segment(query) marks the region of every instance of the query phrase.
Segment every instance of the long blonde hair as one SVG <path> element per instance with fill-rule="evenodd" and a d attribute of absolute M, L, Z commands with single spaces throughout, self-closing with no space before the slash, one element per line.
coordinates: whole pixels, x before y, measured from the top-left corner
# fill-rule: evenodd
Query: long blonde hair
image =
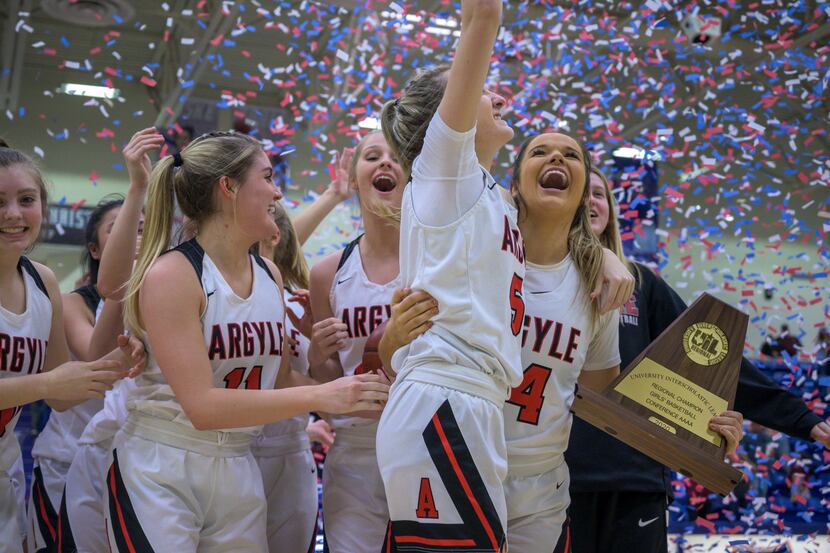
<path fill-rule="evenodd" d="M 573 218 L 568 233 L 567 243 L 569 252 L 579 274 L 584 288 L 589 291 L 594 290 L 598 283 L 602 273 L 603 261 L 602 245 L 591 229 L 589 204 L 590 178 L 592 167 L 590 154 L 579 140 L 574 138 L 581 150 L 586 176 L 581 199 Z M 535 137 L 531 137 L 523 143 L 513 164 L 510 188 L 519 210 L 519 218 L 528 217 L 527 204 L 521 193 L 520 182 L 521 166 L 524 161 L 528 147 Z M 597 323 L 599 316 L 599 301 L 596 299 L 591 301 L 592 325 Z"/>
<path fill-rule="evenodd" d="M 602 246 L 612 251 L 636 278 L 640 282 L 638 267 L 625 256 L 619 231 L 618 210 L 612 190 L 609 182 L 604 174 L 599 168 L 592 165 L 589 176 L 589 185 L 590 183 L 590 174 L 596 175 L 604 185 L 609 217 L 605 228 L 598 238 Z"/>
<path fill-rule="evenodd" d="M 282 204 L 277 202 L 274 220 L 280 231 L 280 240 L 274 251 L 272 259 L 282 275 L 285 286 L 290 289 L 309 289 L 310 274 L 308 265 L 295 229 Z"/>
<path fill-rule="evenodd" d="M 168 156 L 157 163 L 152 172 L 140 250 L 136 265 L 129 281 L 125 309 L 125 326 L 130 332 L 139 337 L 145 336 L 139 309 L 139 293 L 147 273 L 157 258 L 171 246 L 172 228 L 177 201 L 183 214 L 198 228 L 205 220 L 216 212 L 214 189 L 220 177 L 225 176 L 242 182 L 257 154 L 263 150 L 260 143 L 246 135 L 233 132 L 212 132 L 201 136 L 192 142 L 177 156 Z M 182 162 L 179 166 L 176 162 L 177 158 Z"/>

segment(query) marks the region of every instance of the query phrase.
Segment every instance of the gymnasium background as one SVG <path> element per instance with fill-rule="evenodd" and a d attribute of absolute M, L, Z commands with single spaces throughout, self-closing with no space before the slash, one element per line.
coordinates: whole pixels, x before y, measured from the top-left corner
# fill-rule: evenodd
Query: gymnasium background
<path fill-rule="evenodd" d="M 830 326 L 830 202 L 829 109 L 830 3 L 815 1 L 515 1 L 505 2 L 505 19 L 491 72 L 491 85 L 512 101 L 507 117 L 518 134 L 494 171 L 506 183 L 508 163 L 525 133 L 556 127 L 583 137 L 617 187 L 628 252 L 650 262 L 687 302 L 704 290 L 742 308 L 751 318 L 744 352 L 778 382 L 799 394 L 826 419 L 830 364 L 824 361 L 828 346 L 815 340 L 820 329 Z M 67 292 L 80 275 L 81 239 L 86 210 L 107 194 L 126 191 L 128 181 L 120 151 L 134 131 L 154 124 L 173 136 L 190 126 L 196 134 L 217 128 L 242 128 L 266 141 L 281 173 L 289 212 L 298 213 L 330 183 L 334 154 L 375 125 L 381 103 L 400 90 L 414 69 L 444 60 L 458 32 L 457 3 L 441 0 L 413 2 L 358 0 L 323 1 L 115 0 L 4 0 L 0 5 L 0 135 L 36 159 L 52 184 L 52 229 L 32 256 L 53 268 Z M 748 481 L 727 499 L 703 495 L 678 475 L 670 525 L 676 551 L 829 551 L 830 452 L 748 423 L 741 454 Z M 359 232 L 358 204 L 352 199 L 335 209 L 306 248 L 310 261 L 339 248 Z M 766 356 L 760 352 L 763 342 L 778 335 L 784 323 L 802 344 L 794 355 Z M 111 99 L 64 94 L 70 84 L 95 85 L 118 90 Z M 39 423 L 31 418 L 17 430 L 24 434 Z"/>

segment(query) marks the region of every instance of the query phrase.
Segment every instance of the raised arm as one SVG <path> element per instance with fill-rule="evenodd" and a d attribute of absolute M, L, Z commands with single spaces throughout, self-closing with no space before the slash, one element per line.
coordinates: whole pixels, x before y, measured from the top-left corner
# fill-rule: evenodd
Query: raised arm
<path fill-rule="evenodd" d="M 490 62 L 501 19 L 502 0 L 461 0 L 461 34 L 449 74 L 446 90 L 438 109 L 442 119 L 453 130 L 463 132 L 472 129 L 476 123 L 479 104 L 478 100 L 481 96 L 489 69 Z"/>
<path fill-rule="evenodd" d="M 345 148 L 336 161 L 336 177 L 330 184 L 326 191 L 292 220 L 300 244 L 304 245 L 327 215 L 339 204 L 351 196 L 351 192 L 349 188 L 349 172 L 354 152 L 354 148 Z"/>
<path fill-rule="evenodd" d="M 125 284 L 130 278 L 134 262 L 140 222 L 152 168 L 149 152 L 158 149 L 163 142 L 163 136 L 153 127 L 137 132 L 123 150 L 125 160 L 130 178 L 130 185 L 123 205 L 116 219 L 101 258 L 97 286 L 99 292 L 104 298 L 122 300 L 126 290 Z"/>

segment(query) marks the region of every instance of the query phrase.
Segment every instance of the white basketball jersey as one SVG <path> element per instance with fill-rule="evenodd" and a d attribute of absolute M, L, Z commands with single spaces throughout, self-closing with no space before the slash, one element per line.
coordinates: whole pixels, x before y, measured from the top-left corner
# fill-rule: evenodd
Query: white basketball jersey
<path fill-rule="evenodd" d="M 0 378 L 11 378 L 38 373 L 43 370 L 51 327 L 52 305 L 44 284 L 32 263 L 26 257 L 21 257 L 18 263 L 18 270 L 23 278 L 25 289 L 25 311 L 19 314 L 9 311 L 0 305 Z M 8 471 L 20 453 L 14 430 L 22 408 L 18 406 L 0 410 L 0 471 Z"/>
<path fill-rule="evenodd" d="M 455 222 L 441 227 L 428 226 L 419 221 L 413 206 L 413 193 L 419 182 L 409 184 L 403 195 L 400 247 L 401 280 L 405 287 L 428 292 L 438 301 L 439 313 L 432 320 L 434 325 L 410 344 L 398 350 L 393 357 L 393 368 L 399 373 L 409 369 L 417 372 L 419 367 L 441 365 L 462 366 L 488 375 L 506 396 L 509 388 L 521 382 L 519 334 L 524 310 L 522 295 L 524 272 L 524 245 L 516 222 L 517 211 L 505 201 L 497 184 L 482 167 L 483 190 L 476 203 Z"/>
<path fill-rule="evenodd" d="M 287 311 L 291 310 L 300 319 L 303 315 L 303 309 L 298 304 L 287 302 L 292 295 L 286 288 L 284 292 L 284 302 L 286 311 L 285 324 L 285 334 L 295 341 L 295 345 L 288 345 L 283 355 L 288 356 L 291 369 L 307 376 L 309 371 L 308 360 L 308 349 L 311 341 L 297 329 L 287 315 Z M 275 437 L 304 431 L 308 423 L 308 415 L 304 414 L 288 419 L 265 425 L 262 431 L 263 437 Z"/>
<path fill-rule="evenodd" d="M 188 258 L 199 277 L 206 300 L 206 306 L 201 318 L 205 343 L 207 348 L 215 387 L 257 390 L 274 388 L 281 359 L 283 346 L 285 314 L 281 291 L 260 257 L 250 256 L 253 275 L 252 291 L 247 298 L 239 298 L 227 283 L 218 269 L 196 240 L 192 239 L 174 248 Z M 147 369 L 135 379 L 136 383 L 127 400 L 128 410 L 193 427 L 166 380 L 150 348 Z M 248 434 L 252 436 L 259 434 L 261 426 L 229 429 L 228 432 Z"/>
<path fill-rule="evenodd" d="M 364 347 L 372 331 L 391 316 L 391 300 L 394 290 L 400 287 L 400 276 L 385 284 L 378 284 L 370 281 L 365 272 L 361 258 L 358 238 L 347 246 L 342 255 L 339 266 L 335 274 L 330 293 L 330 304 L 333 315 L 347 325 L 348 333 L 347 345 L 338 352 L 344 375 L 349 376 L 362 373 Z M 374 432 L 377 420 L 357 417 L 337 416 L 332 420 L 334 428 L 364 426 L 371 426 Z"/>
<path fill-rule="evenodd" d="M 85 444 L 95 444 L 110 440 L 123 425 L 127 417 L 127 410 L 126 403 L 130 390 L 136 386 L 133 378 L 124 378 L 114 383 L 112 389 L 105 393 L 103 407 L 93 416 L 81 435 L 78 443 Z"/>
<path fill-rule="evenodd" d="M 599 370 L 611 368 L 620 363 L 618 340 L 618 310 L 602 316 L 592 330 L 590 298 L 582 286 L 578 271 L 570 256 L 554 266 L 539 266 L 528 263 L 524 286 L 526 309 L 521 336 L 523 381 L 512 390 L 510 398 L 503 408 L 510 473 L 517 469 L 527 473 L 537 466 L 540 474 L 561 464 L 568 441 L 572 418 L 569 411 L 573 401 L 576 383 L 581 370 Z"/>
<path fill-rule="evenodd" d="M 40 459 L 46 458 L 67 464 L 71 463 L 77 450 L 78 441 L 91 420 L 102 408 L 105 400 L 99 399 L 90 399 L 62 412 L 52 411 L 45 427 L 36 439 L 32 449 L 32 457 Z M 94 321 L 98 321 L 104 302 L 96 292 L 94 285 L 89 285 L 73 292 L 81 295 L 84 299 L 87 306 L 93 310 Z"/>

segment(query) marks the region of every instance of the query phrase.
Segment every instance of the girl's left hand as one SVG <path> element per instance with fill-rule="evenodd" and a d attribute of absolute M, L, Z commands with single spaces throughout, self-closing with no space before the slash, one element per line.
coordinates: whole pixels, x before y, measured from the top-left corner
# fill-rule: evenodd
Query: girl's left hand
<path fill-rule="evenodd" d="M 634 291 L 635 279 L 626 266 L 616 255 L 607 248 L 603 248 L 603 260 L 602 273 L 596 287 L 590 295 L 591 299 L 600 299 L 600 313 L 604 314 L 621 307 L 628 301 Z"/>
<path fill-rule="evenodd" d="M 742 425 L 743 421 L 743 417 L 740 412 L 732 411 L 725 411 L 718 416 L 712 417 L 709 422 L 709 429 L 718 433 L 727 440 L 726 455 L 730 455 L 735 453 L 739 443 L 743 436 L 743 430 Z"/>
<path fill-rule="evenodd" d="M 144 344 L 134 336 L 120 335 L 117 338 L 117 344 L 122 354 L 125 358 L 124 367 L 131 367 L 127 375 L 130 379 L 139 375 L 146 369 L 147 363 L 147 353 Z"/>

